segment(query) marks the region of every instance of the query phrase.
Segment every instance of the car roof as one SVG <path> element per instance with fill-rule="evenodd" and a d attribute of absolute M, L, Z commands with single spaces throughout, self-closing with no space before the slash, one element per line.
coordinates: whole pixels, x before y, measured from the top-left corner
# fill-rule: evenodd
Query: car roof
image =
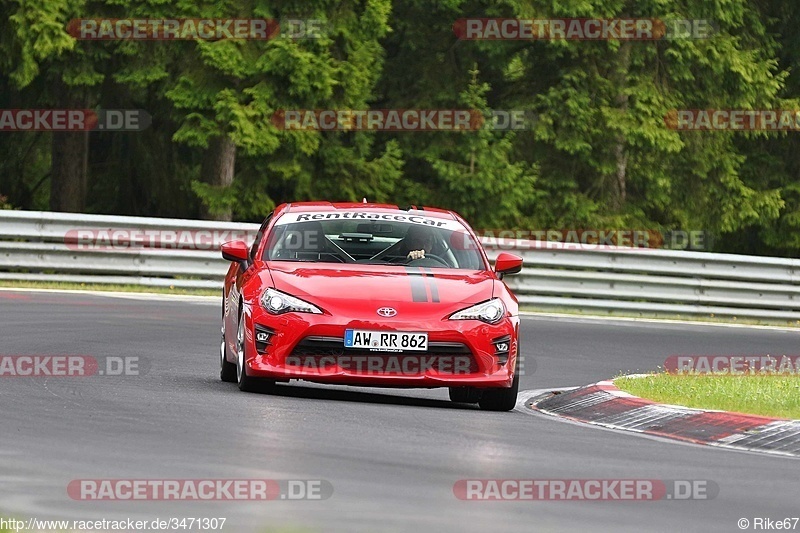
<path fill-rule="evenodd" d="M 357 209 L 362 211 L 391 213 L 404 212 L 451 220 L 458 220 L 458 218 L 453 212 L 438 208 L 410 206 L 402 209 L 396 205 L 376 203 L 350 202 L 326 202 L 317 201 L 313 202 L 294 202 L 286 204 L 286 208 L 285 212 L 320 212 L 333 211 L 338 209 L 349 210 Z"/>

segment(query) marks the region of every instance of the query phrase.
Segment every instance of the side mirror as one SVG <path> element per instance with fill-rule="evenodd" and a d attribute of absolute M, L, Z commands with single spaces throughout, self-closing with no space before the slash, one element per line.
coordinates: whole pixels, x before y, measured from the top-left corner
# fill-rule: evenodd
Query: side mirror
<path fill-rule="evenodd" d="M 510 274 L 515 274 L 521 271 L 523 264 L 523 260 L 521 257 L 505 252 L 501 252 L 496 258 L 494 271 L 502 278 L 503 275 Z"/>
<path fill-rule="evenodd" d="M 238 263 L 243 270 L 246 270 L 249 265 L 249 251 L 247 245 L 244 241 L 231 241 L 233 242 L 228 242 L 221 245 L 221 249 L 222 257 L 227 260 Z"/>

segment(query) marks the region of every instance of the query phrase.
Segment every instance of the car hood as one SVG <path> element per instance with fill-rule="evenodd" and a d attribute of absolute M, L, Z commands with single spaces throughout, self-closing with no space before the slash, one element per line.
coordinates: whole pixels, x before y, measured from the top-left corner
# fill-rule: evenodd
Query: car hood
<path fill-rule="evenodd" d="M 482 271 L 371 265 L 309 264 L 273 261 L 268 264 L 275 288 L 328 308 L 344 306 L 352 310 L 361 302 L 365 303 L 374 314 L 374 306 L 410 307 L 432 311 L 457 310 L 467 305 L 481 302 L 492 297 L 494 278 L 492 271 Z"/>

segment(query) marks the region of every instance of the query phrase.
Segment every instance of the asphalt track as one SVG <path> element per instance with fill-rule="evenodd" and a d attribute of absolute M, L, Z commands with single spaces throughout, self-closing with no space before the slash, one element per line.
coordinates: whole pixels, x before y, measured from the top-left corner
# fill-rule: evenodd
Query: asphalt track
<path fill-rule="evenodd" d="M 687 445 L 580 426 L 521 412 L 491 413 L 449 403 L 445 390 L 388 390 L 289 384 L 274 395 L 240 393 L 235 385 L 218 381 L 219 305 L 78 294 L 0 291 L 0 354 L 84 354 L 96 356 L 139 356 L 151 364 L 144 376 L 73 378 L 0 378 L 0 512 L 6 516 L 66 519 L 201 517 L 227 517 L 226 531 L 491 531 L 739 531 L 737 519 L 800 517 L 800 461 Z M 672 354 L 715 354 L 798 353 L 799 332 L 693 325 L 525 317 L 522 322 L 523 354 L 537 368 L 522 378 L 521 390 L 583 385 L 626 372 L 653 370 Z M 216 502 L 87 502 L 70 500 L 65 489 L 71 480 L 90 478 L 259 478 L 328 480 L 334 487 L 333 498 L 321 501 Z M 457 500 L 452 492 L 455 481 L 470 478 L 587 479 L 591 478 L 704 479 L 718 483 L 721 492 L 714 500 L 635 502 L 482 502 Z"/>

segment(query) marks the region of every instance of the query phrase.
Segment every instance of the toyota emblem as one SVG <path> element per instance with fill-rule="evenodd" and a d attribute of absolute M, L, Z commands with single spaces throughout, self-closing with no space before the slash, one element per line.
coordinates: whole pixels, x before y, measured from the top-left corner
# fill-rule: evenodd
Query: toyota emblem
<path fill-rule="evenodd" d="M 377 310 L 377 314 L 381 316 L 386 318 L 396 316 L 397 312 L 394 308 L 388 307 L 382 307 Z"/>

